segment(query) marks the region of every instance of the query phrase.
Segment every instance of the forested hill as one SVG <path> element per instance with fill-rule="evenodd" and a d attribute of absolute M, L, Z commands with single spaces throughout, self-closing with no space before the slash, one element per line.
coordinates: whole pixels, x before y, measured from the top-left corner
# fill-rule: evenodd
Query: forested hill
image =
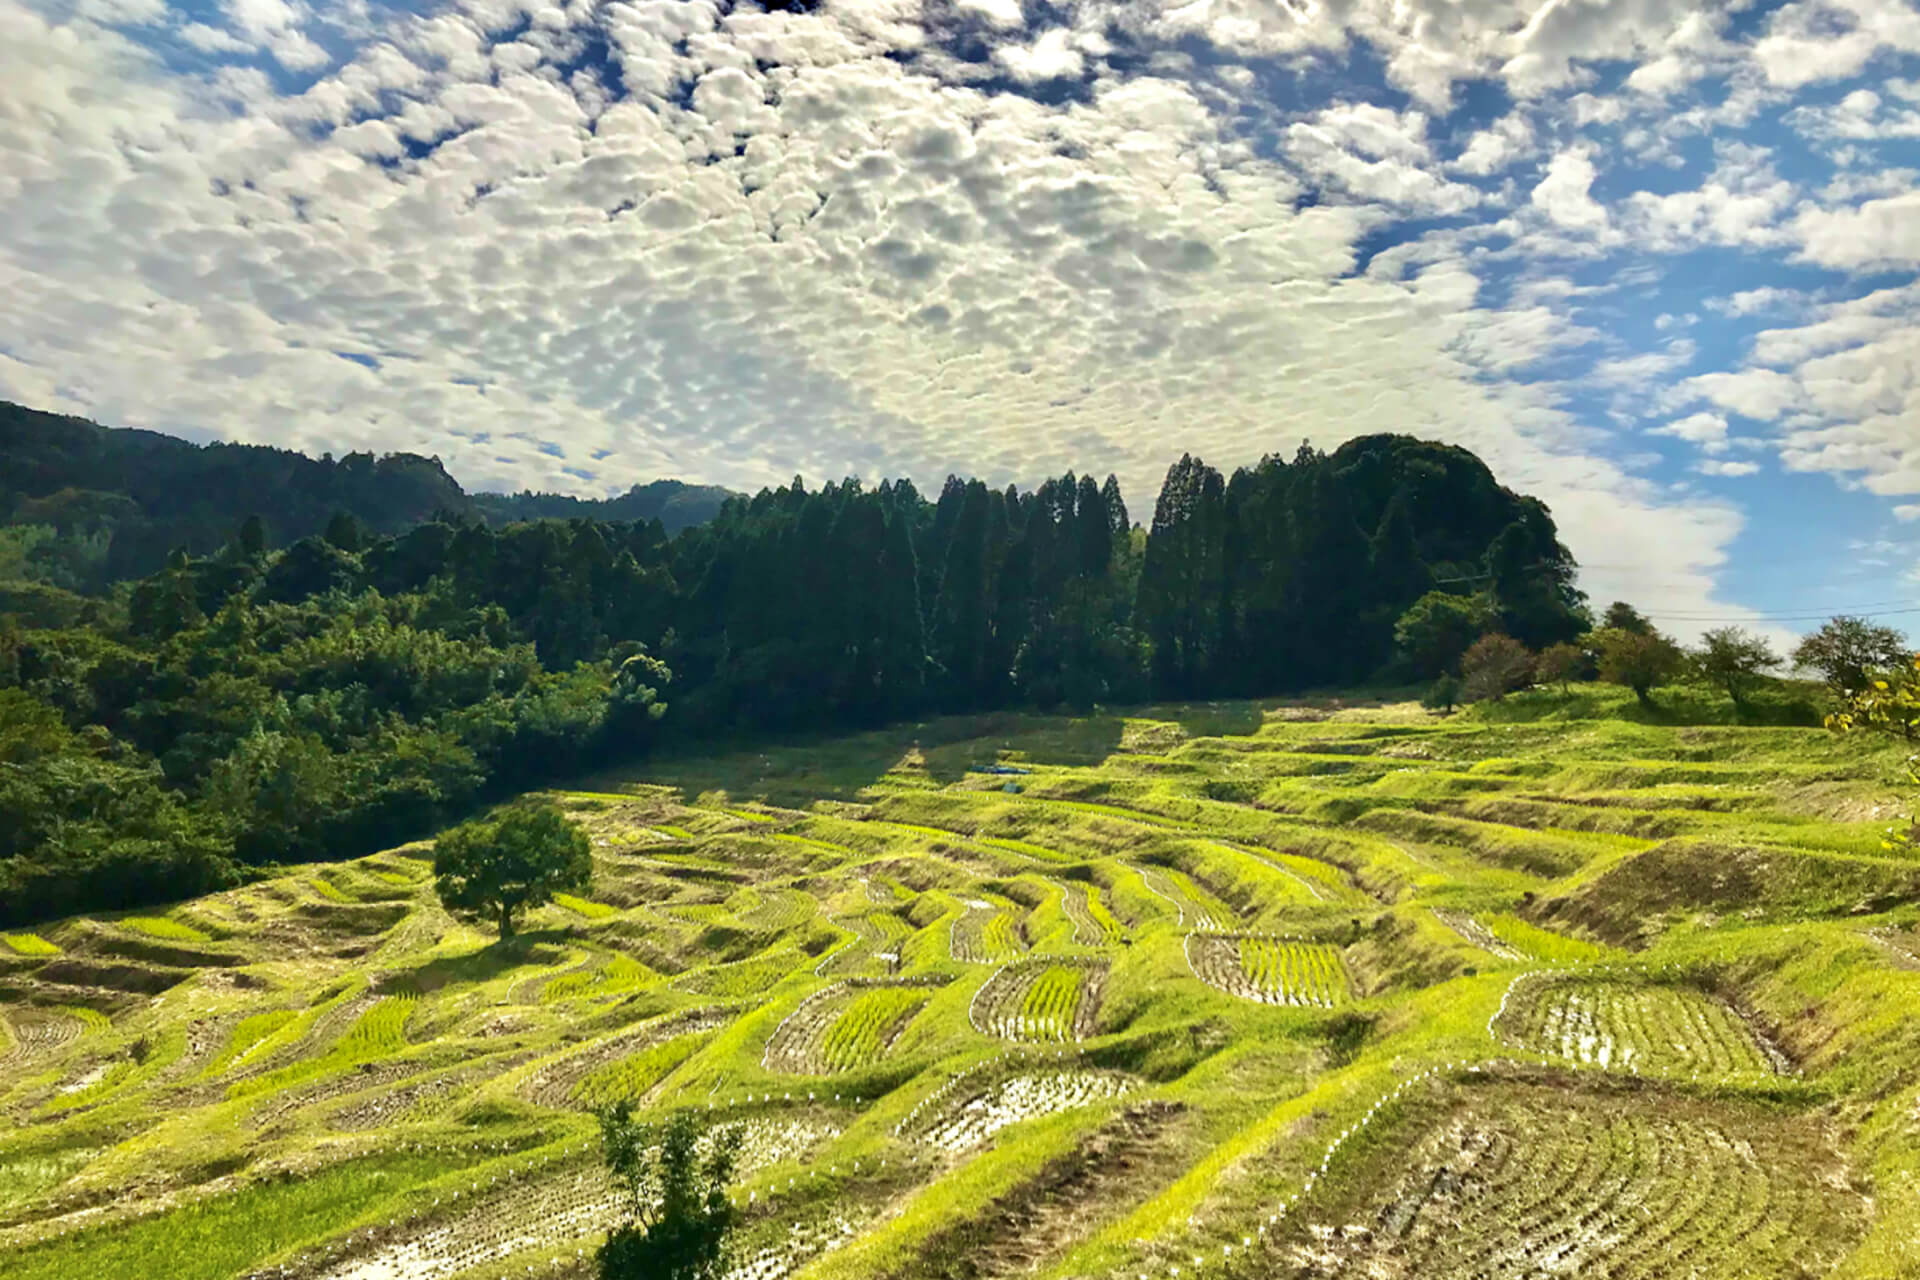
<path fill-rule="evenodd" d="M 315 458 L 271 446 L 215 443 L 203 446 L 155 432 L 114 428 L 0 401 L 0 516 L 7 525 L 50 528 L 67 545 L 45 548 L 41 559 L 62 564 L 61 585 L 86 590 L 155 572 L 174 546 L 205 555 L 221 547 L 248 516 L 260 515 L 267 546 L 278 547 L 320 532 L 343 511 L 377 534 L 397 534 L 441 514 L 505 523 L 542 518 L 587 518 L 624 521 L 660 520 L 668 534 L 710 518 L 731 494 L 725 489 L 661 479 L 605 501 L 546 494 L 466 494 L 435 459 L 406 453 Z"/>
<path fill-rule="evenodd" d="M 690 738 L 781 730 L 824 731 L 940 712 L 1243 695 L 1433 674 L 1483 631 L 1500 631 L 1532 649 L 1574 639 L 1592 625 L 1546 507 L 1502 487 L 1476 457 L 1461 449 L 1384 434 L 1268 460 L 1227 477 L 1191 457 L 1172 466 L 1146 527 L 1134 523 L 1116 480 L 1067 474 L 1026 492 L 951 478 L 930 502 L 909 481 L 789 486 L 727 501 L 712 519 L 669 538 L 660 521 L 545 520 L 496 526 L 450 510 L 389 537 L 345 516 L 275 552 L 250 520 L 205 554 L 172 553 L 159 571 L 104 599 L 83 599 L 45 580 L 7 580 L 45 567 L 29 555 L 0 563 L 0 922 L 191 895 L 277 861 L 357 855 L 427 835 L 477 804 L 645 750 L 661 733 Z M 439 483 L 390 460 L 369 469 L 418 502 Z M 1423 617 L 1418 645 L 1395 626 Z"/>

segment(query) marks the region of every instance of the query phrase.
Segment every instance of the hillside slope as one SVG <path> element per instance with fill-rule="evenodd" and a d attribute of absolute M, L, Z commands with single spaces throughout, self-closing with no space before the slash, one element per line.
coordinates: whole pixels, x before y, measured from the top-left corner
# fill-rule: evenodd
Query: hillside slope
<path fill-rule="evenodd" d="M 269 546 L 281 546 L 321 532 L 336 513 L 346 511 L 375 533 L 397 535 L 441 512 L 480 518 L 496 524 L 553 517 L 632 521 L 661 520 L 668 534 L 710 519 L 731 494 L 725 489 L 662 479 L 602 501 L 526 492 L 515 495 L 466 493 L 436 459 L 407 453 L 316 458 L 272 446 L 218 443 L 202 445 L 152 431 L 113 428 L 0 400 L 0 516 L 9 524 L 45 524 L 63 532 L 106 530 L 112 543 L 103 572 L 109 582 L 155 572 L 176 545 L 204 555 L 225 544 L 249 515 L 264 519 Z"/>
<path fill-rule="evenodd" d="M 896 1280 L 1020 1275 L 1051 1280 L 1373 1276 L 1449 1280 L 1546 1275 L 1881 1280 L 1920 1274 L 1920 914 L 1911 867 L 1878 848 L 1878 821 L 1823 817 L 1841 799 L 1864 814 L 1885 804 L 1899 751 L 1817 731 L 1434 720 L 1415 707 L 1324 704 L 1166 706 L 1123 717 L 965 717 L 601 776 L 552 794 L 593 836 L 596 885 L 536 913 L 519 943 L 503 948 L 435 903 L 425 845 L 319 866 L 146 916 L 92 916 L 0 938 L 0 1268 L 13 1280 L 162 1273 L 173 1279 L 564 1276 L 582 1279 L 615 1200 L 597 1165 L 591 1106 L 624 1097 L 655 1113 L 687 1106 L 730 1128 L 746 1221 L 731 1280 Z M 1663 913 L 1636 868 L 1657 864 L 1686 892 Z M 1713 849 L 1767 850 L 1717 875 Z"/>

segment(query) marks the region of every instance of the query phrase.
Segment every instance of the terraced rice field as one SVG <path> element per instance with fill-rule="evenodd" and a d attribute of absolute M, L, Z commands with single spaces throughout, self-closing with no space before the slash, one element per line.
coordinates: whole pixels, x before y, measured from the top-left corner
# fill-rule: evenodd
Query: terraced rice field
<path fill-rule="evenodd" d="M 848 983 L 826 988 L 805 1001 L 777 1027 L 768 1041 L 762 1063 L 770 1070 L 797 1075 L 822 1075 L 845 1071 L 878 1061 L 926 1004 L 930 993 L 926 985 L 870 985 Z"/>
<path fill-rule="evenodd" d="M 1664 1095 L 1585 1094 L 1571 1089 L 1518 1084 L 1472 1090 L 1408 1152 L 1396 1152 L 1347 1221 L 1335 1219 L 1277 1245 L 1283 1274 L 1303 1278 L 1366 1276 L 1459 1280 L 1566 1275 L 1645 1280 L 1675 1276 L 1781 1278 L 1825 1274 L 1861 1230 L 1863 1204 L 1835 1183 L 1842 1171 L 1828 1135 L 1813 1123 Z"/>
<path fill-rule="evenodd" d="M 1724 1000 L 1686 985 L 1600 978 L 1522 978 L 1518 980 L 1493 1028 L 1502 1041 L 1521 1049 L 1548 1054 L 1583 1064 L 1643 1073 L 1727 1076 L 1739 1073 L 1771 1074 L 1788 1069 L 1787 1061 Z"/>
<path fill-rule="evenodd" d="M 1071 924 L 1073 945 L 1087 947 L 1101 947 L 1113 945 L 1121 939 L 1123 931 L 1103 899 L 1099 885 L 1088 883 L 1056 883 L 1061 896 L 1061 909 Z"/>
<path fill-rule="evenodd" d="M 969 1019 L 977 1030 L 1009 1040 L 1044 1042 L 1065 1042 L 1085 1039 L 1094 1032 L 1107 966 L 1066 960 L 1035 959 L 999 970 L 981 986 L 972 1003 Z"/>
<path fill-rule="evenodd" d="M 963 901 L 964 911 L 951 925 L 950 947 L 953 960 L 976 964 L 998 964 L 1007 962 L 1025 952 L 1027 945 L 1019 930 L 1017 910 L 1009 905 L 976 898 L 968 898 Z"/>
<path fill-rule="evenodd" d="M 1492 719 L 1436 718 L 1412 705 L 1228 704 L 1081 718 L 979 716 L 703 759 L 662 760 L 555 794 L 594 841 L 595 884 L 532 912 L 511 945 L 436 904 L 424 845 L 287 874 L 141 915 L 38 922 L 0 936 L 0 1269 L 7 1280 L 159 1275 L 171 1280 L 582 1280 L 615 1203 L 595 1158 L 594 1107 L 625 1098 L 653 1117 L 692 1108 L 736 1145 L 744 1225 L 728 1280 L 1190 1280 L 1905 1279 L 1920 1269 L 1920 861 L 1879 841 L 1903 752 L 1817 731 L 1659 726 L 1564 717 L 1555 695 L 1517 694 Z M 983 766 L 1025 770 L 1011 794 Z"/>
<path fill-rule="evenodd" d="M 1470 914 L 1462 911 L 1435 908 L 1433 914 L 1443 924 L 1471 945 L 1502 961 L 1521 961 L 1528 958 L 1526 953 L 1497 935 L 1482 922 Z"/>
<path fill-rule="evenodd" d="M 1177 926 L 1184 930 L 1214 931 L 1230 927 L 1234 913 L 1195 885 L 1190 878 L 1177 871 L 1142 865 L 1131 868 L 1147 890 L 1175 913 Z"/>
<path fill-rule="evenodd" d="M 902 948 L 913 929 L 910 923 L 891 911 L 876 910 L 836 920 L 837 925 L 854 933 L 854 938 L 832 950 L 816 967 L 816 973 L 837 976 L 871 975 L 897 971 L 902 959 Z"/>
<path fill-rule="evenodd" d="M 1072 1071 L 1017 1075 L 996 1082 L 952 1103 L 921 1135 L 923 1141 L 945 1152 L 960 1153 L 983 1146 L 1002 1130 L 1023 1121 L 1068 1111 L 1126 1095 L 1135 1083 L 1122 1075 Z"/>
<path fill-rule="evenodd" d="M 1253 935 L 1190 934 L 1185 947 L 1193 974 L 1205 983 L 1238 997 L 1270 1004 L 1330 1008 L 1349 999 L 1350 984 L 1338 947 L 1309 941 Z"/>

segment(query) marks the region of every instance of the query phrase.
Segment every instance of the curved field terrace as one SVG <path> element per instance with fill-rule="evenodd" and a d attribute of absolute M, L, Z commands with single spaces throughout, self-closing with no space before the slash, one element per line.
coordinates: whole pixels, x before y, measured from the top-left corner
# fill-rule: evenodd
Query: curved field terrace
<path fill-rule="evenodd" d="M 600 1166 L 594 1108 L 625 1100 L 650 1119 L 689 1109 L 736 1150 L 743 1224 L 727 1280 L 1546 1280 L 1907 1280 L 1920 1263 L 1920 859 L 1885 848 L 1883 812 L 1905 753 L 1818 730 L 1650 725 L 1540 691 L 1511 695 L 1494 716 L 1350 700 L 1164 707 L 1088 716 L 961 716 L 850 737 L 651 762 L 550 793 L 593 839 L 594 884 L 527 913 L 513 941 L 441 908 L 426 844 L 294 869 L 169 909 L 38 922 L 0 935 L 0 1269 L 13 1280 L 163 1275 L 168 1280 L 584 1280 L 617 1204 Z"/>

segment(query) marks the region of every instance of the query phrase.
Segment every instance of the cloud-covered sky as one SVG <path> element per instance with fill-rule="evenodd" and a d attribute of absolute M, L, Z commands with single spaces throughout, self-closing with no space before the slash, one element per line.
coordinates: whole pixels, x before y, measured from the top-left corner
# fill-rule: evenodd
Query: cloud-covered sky
<path fill-rule="evenodd" d="M 1797 629 L 1791 615 L 1920 603 L 1920 6 L 1897 0 L 840 0 L 792 9 L 704 0 L 0 0 L 0 396 L 122 425 L 323 451 L 436 453 L 466 486 L 603 493 L 663 474 L 750 489 L 787 478 L 910 475 L 930 490 L 950 471 L 1027 484 L 1067 469 L 1117 472 L 1143 518 L 1168 463 L 1187 450 L 1224 469 L 1382 429 L 1464 444 L 1552 507 L 1598 601 L 1626 595 L 1688 634 L 1719 618 Z"/>

